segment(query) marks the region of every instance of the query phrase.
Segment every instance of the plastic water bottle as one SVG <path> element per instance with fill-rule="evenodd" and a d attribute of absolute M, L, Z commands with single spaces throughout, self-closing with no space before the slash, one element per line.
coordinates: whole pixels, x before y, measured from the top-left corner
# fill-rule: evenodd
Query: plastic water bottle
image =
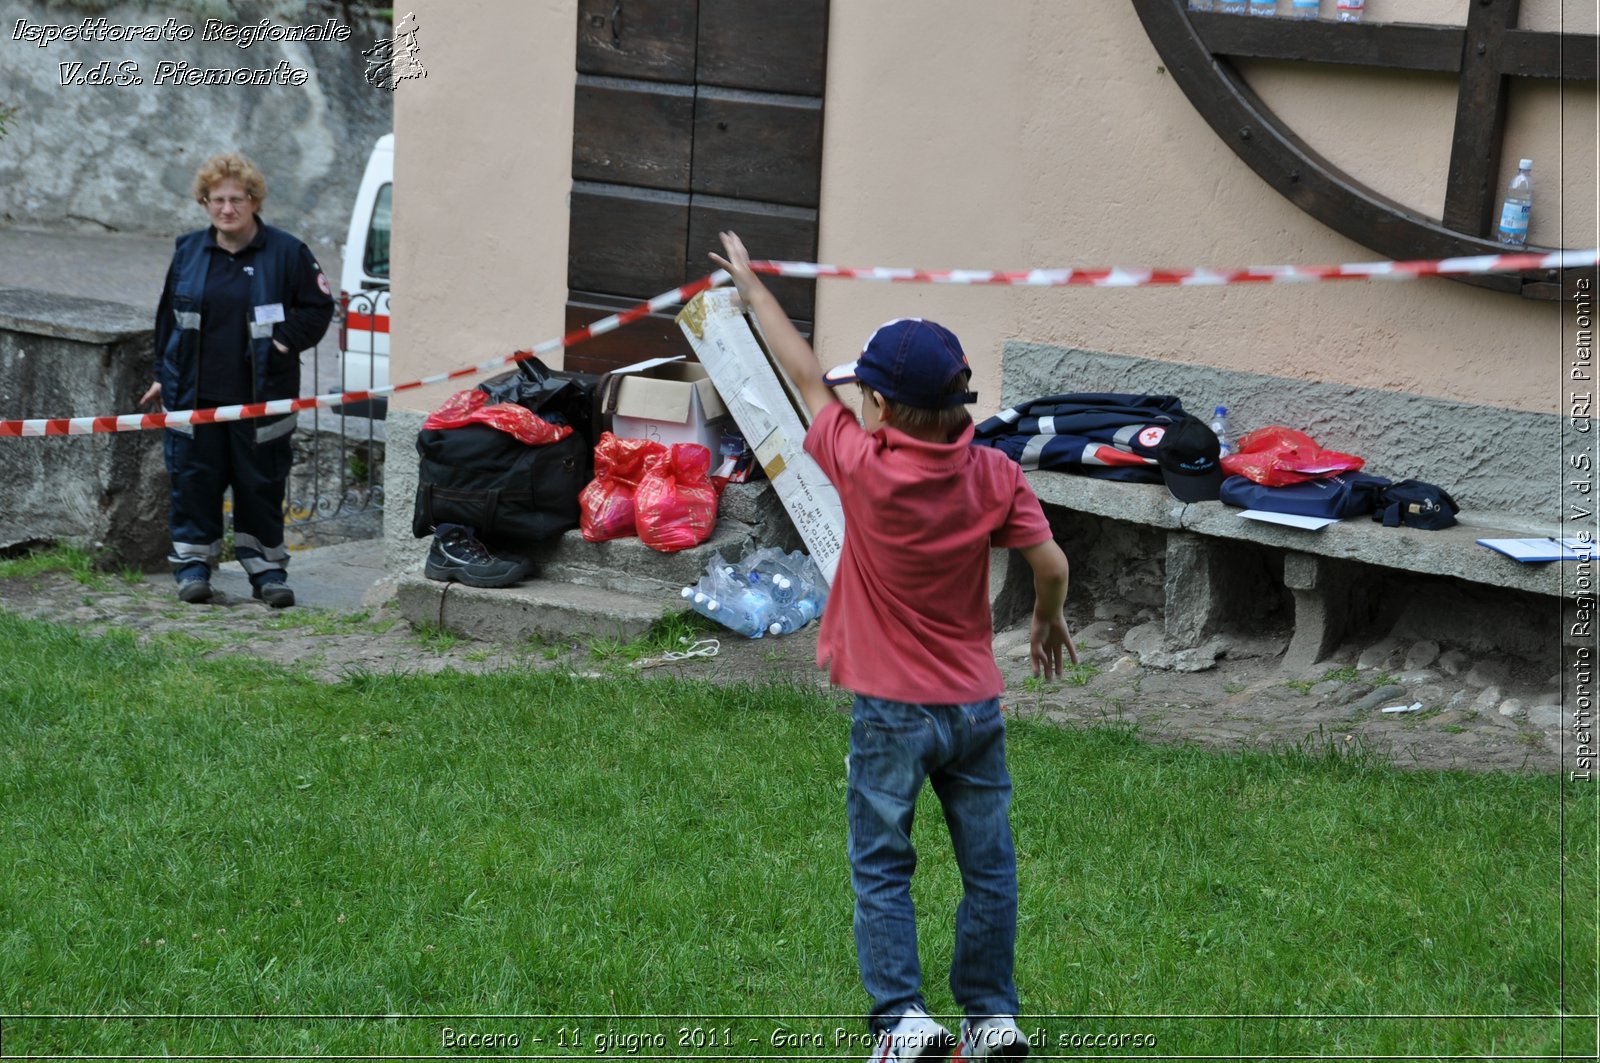
<path fill-rule="evenodd" d="M 1514 248 L 1524 248 L 1527 243 L 1533 193 L 1530 159 L 1520 159 L 1518 172 L 1511 181 L 1502 207 L 1498 229 L 1498 241 L 1503 245 Z"/>
<path fill-rule="evenodd" d="M 1291 0 L 1289 17 L 1296 20 L 1317 20 L 1320 15 L 1320 0 Z"/>
<path fill-rule="evenodd" d="M 732 630 L 749 638 L 759 638 L 764 634 L 771 620 L 772 610 L 771 600 L 757 590 L 735 587 L 724 597 L 710 597 L 706 604 L 706 615 Z"/>
<path fill-rule="evenodd" d="M 811 557 L 799 551 L 794 551 L 787 558 L 791 569 L 797 576 L 804 588 L 802 593 L 814 603 L 818 617 L 824 612 L 828 596 L 828 586 L 820 568 Z"/>
<path fill-rule="evenodd" d="M 1247 0 L 1216 0 L 1216 10 L 1225 14 L 1241 15 L 1247 13 Z"/>
<path fill-rule="evenodd" d="M 1188 0 L 1188 9 L 1192 11 L 1201 12 L 1211 12 L 1215 10 L 1215 0 Z"/>
<path fill-rule="evenodd" d="M 1262 17 L 1271 17 L 1276 14 L 1277 0 L 1248 0 L 1248 13 L 1253 16 Z"/>
<path fill-rule="evenodd" d="M 801 598 L 775 610 L 772 615 L 773 619 L 768 628 L 768 633 L 774 635 L 789 634 L 802 628 L 817 616 L 816 608 L 809 598 Z"/>
<path fill-rule="evenodd" d="M 1228 437 L 1227 420 L 1227 407 L 1219 405 L 1215 407 L 1213 418 L 1209 426 L 1218 439 L 1219 445 L 1219 456 L 1226 457 L 1233 451 Z"/>
<path fill-rule="evenodd" d="M 773 603 L 765 591 L 758 587 L 748 585 L 738 574 L 735 566 L 728 566 L 719 555 L 708 566 L 706 575 L 693 587 L 684 587 L 680 593 L 695 611 L 738 633 L 750 638 L 761 638 L 772 621 Z"/>
<path fill-rule="evenodd" d="M 1337 0 L 1337 21 L 1353 23 L 1362 21 L 1364 10 L 1365 0 Z"/>

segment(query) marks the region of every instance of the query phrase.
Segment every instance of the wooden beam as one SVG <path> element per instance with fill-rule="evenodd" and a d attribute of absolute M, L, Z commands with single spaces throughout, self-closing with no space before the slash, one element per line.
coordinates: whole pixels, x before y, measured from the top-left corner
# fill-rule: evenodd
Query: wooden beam
<path fill-rule="evenodd" d="M 1549 78 L 1577 81 L 1593 81 L 1597 79 L 1597 57 L 1600 53 L 1600 38 L 1595 35 L 1560 34 L 1511 29 L 1506 32 L 1501 64 L 1502 72 L 1511 76 Z"/>
<path fill-rule="evenodd" d="M 1474 0 L 1469 10 L 1443 216 L 1444 226 L 1463 233 L 1486 238 L 1491 235 L 1510 82 L 1500 68 L 1507 33 L 1515 26 L 1521 0 Z"/>
<path fill-rule="evenodd" d="M 1459 27 L 1400 24 L 1348 23 L 1241 17 L 1214 13 L 1190 13 L 1190 21 L 1208 51 L 1218 55 L 1324 63 L 1351 64 L 1452 73 L 1460 71 L 1465 30 Z"/>
<path fill-rule="evenodd" d="M 1267 184 L 1328 227 L 1389 258 L 1403 259 L 1451 257 L 1499 253 L 1503 249 L 1493 240 L 1456 231 L 1387 198 L 1358 182 L 1307 145 L 1267 107 L 1227 60 L 1216 58 L 1208 51 L 1179 0 L 1132 0 L 1133 6 L 1170 75 L 1216 133 Z M 1461 276 L 1451 279 L 1476 286 L 1546 299 L 1558 296 L 1553 270 L 1526 275 Z M 1585 275 L 1594 283 L 1594 269 L 1565 271 L 1567 279 Z"/>

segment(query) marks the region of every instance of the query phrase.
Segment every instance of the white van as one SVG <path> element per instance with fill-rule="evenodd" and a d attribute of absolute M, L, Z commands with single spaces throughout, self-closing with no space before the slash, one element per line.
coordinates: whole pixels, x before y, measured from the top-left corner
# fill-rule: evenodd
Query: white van
<path fill-rule="evenodd" d="M 348 391 L 368 390 L 389 384 L 390 237 L 392 217 L 393 133 L 380 137 L 370 154 L 355 202 L 343 251 L 340 298 L 341 320 L 339 337 L 342 389 Z M 382 418 L 388 402 L 382 396 L 373 400 L 370 415 Z M 368 413 L 355 408 L 363 403 L 345 407 L 346 414 Z"/>

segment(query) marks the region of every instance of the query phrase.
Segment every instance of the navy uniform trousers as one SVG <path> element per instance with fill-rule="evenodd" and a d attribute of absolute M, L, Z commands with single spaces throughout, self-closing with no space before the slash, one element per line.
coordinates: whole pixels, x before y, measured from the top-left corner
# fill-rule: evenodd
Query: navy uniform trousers
<path fill-rule="evenodd" d="M 266 571 L 284 571 L 289 556 L 284 544 L 283 518 L 286 483 L 292 463 L 292 446 L 287 435 L 265 442 L 256 442 L 256 421 L 193 425 L 193 435 L 168 429 L 163 450 L 171 480 L 170 525 L 173 542 L 172 562 L 179 567 L 201 561 L 213 569 L 220 558 L 224 532 L 224 494 L 232 486 L 234 553 L 255 584 Z"/>

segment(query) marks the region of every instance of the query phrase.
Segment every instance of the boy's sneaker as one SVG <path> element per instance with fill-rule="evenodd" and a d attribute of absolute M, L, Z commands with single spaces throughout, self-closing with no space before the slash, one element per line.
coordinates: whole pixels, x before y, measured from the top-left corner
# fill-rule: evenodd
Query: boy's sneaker
<path fill-rule="evenodd" d="M 1027 1056 L 1031 1047 L 1026 1035 L 1018 1026 L 1012 1016 L 1001 1015 L 985 1018 L 974 1024 L 968 1020 L 963 1020 L 961 1037 L 950 1063 L 974 1060 L 997 1059 L 1020 1059 Z"/>
<path fill-rule="evenodd" d="M 525 574 L 525 564 L 520 561 L 497 557 L 470 533 L 462 529 L 455 529 L 435 536 L 425 563 L 424 573 L 428 579 L 447 582 L 458 581 L 468 586 L 484 588 L 504 587 L 516 582 Z"/>
<path fill-rule="evenodd" d="M 894 1026 L 881 1032 L 870 1063 L 907 1063 L 911 1061 L 930 1063 L 947 1059 L 956 1040 L 947 1029 L 917 1007 L 903 1014 Z"/>

